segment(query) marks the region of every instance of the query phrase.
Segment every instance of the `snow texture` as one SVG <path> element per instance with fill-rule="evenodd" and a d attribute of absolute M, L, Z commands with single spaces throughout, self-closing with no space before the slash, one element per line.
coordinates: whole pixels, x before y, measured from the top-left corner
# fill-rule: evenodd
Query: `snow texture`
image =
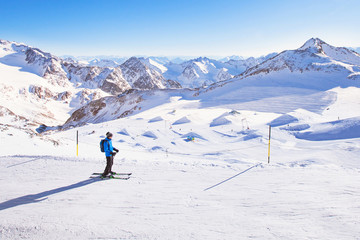
<path fill-rule="evenodd" d="M 2 40 L 0 51 L 0 190 L 0 239 L 358 239 L 360 235 L 359 220 L 360 184 L 360 103 L 359 54 L 346 49 L 333 47 L 318 39 L 311 39 L 300 48 L 283 52 L 251 67 L 235 77 L 197 90 L 183 89 L 162 89 L 165 79 L 144 64 L 144 60 L 132 59 L 126 67 L 133 83 L 139 80 L 139 72 L 146 72 L 143 83 L 159 87 L 149 90 L 129 90 L 122 94 L 112 95 L 98 89 L 96 77 L 102 74 L 122 74 L 124 69 L 100 71 L 87 65 L 78 72 L 75 68 L 71 72 L 73 78 L 70 82 L 64 78 L 57 58 L 34 48 Z M 88 178 L 92 173 L 104 171 L 106 159 L 99 149 L 99 142 L 107 132 L 113 132 L 113 145 L 121 151 L 115 156 L 113 170 L 117 172 L 133 172 L 129 180 L 104 180 Z M 198 85 L 197 77 L 213 74 L 218 67 L 216 62 L 203 58 L 186 63 L 188 76 L 195 76 L 194 81 Z M 167 68 L 157 67 L 166 73 L 178 67 L 161 58 L 153 60 Z M 89 73 L 94 86 L 85 89 L 86 81 L 78 81 L 84 73 Z M 270 152 L 270 163 L 268 163 L 269 124 L 272 125 Z M 79 156 L 76 156 L 76 133 L 79 137 Z M 28 63 L 24 54 L 27 50 L 32 63 Z M 194 137 L 194 141 L 184 141 L 188 137 Z M 47 131 L 35 132 L 40 128 Z"/>

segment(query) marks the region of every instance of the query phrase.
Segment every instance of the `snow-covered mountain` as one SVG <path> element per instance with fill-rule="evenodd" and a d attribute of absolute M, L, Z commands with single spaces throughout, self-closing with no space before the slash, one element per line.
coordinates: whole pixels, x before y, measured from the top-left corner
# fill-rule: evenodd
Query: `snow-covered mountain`
<path fill-rule="evenodd" d="M 77 56 L 77 57 L 69 55 L 63 55 L 59 57 L 69 62 L 75 62 L 80 63 L 85 65 L 103 67 L 115 67 L 123 63 L 128 59 L 127 57 L 113 56 L 112 55 L 108 56 L 104 55 L 92 56 Z"/>
<path fill-rule="evenodd" d="M 24 127 L 36 128 L 38 124 L 56 125 L 60 124 L 69 117 L 72 111 L 91 101 L 109 95 L 105 91 L 101 90 L 102 81 L 100 85 L 93 83 L 91 87 L 80 86 L 86 82 L 92 82 L 92 79 L 87 76 L 89 71 L 81 76 L 80 71 L 83 67 L 79 65 L 69 64 L 61 59 L 49 53 L 46 53 L 36 48 L 10 41 L 0 40 L 0 64 L 1 106 L 9 114 L 16 118 L 25 120 L 28 124 Z M 101 69 L 93 69 L 92 72 L 101 72 Z M 78 79 L 72 79 L 77 73 Z M 16 121 L 10 121 L 16 125 Z M 3 115 L 2 119 L 6 118 Z"/>
<path fill-rule="evenodd" d="M 177 82 L 164 79 L 162 75 L 154 70 L 150 69 L 137 58 L 132 58 L 117 67 L 108 67 L 92 66 L 88 64 L 69 59 L 65 60 L 36 48 L 18 43 L 4 40 L 0 40 L 0 68 L 1 102 L 0 106 L 3 113 L 0 117 L 9 116 L 14 116 L 8 121 L 14 122 L 19 119 L 26 120 L 27 126 L 33 129 L 39 124 L 54 125 L 62 124 L 69 117 L 71 113 L 85 104 L 97 99 L 110 95 L 116 95 L 132 88 L 147 90 L 152 89 L 175 88 L 181 87 Z"/>
<path fill-rule="evenodd" d="M 274 56 L 269 57 L 263 62 L 228 80 L 215 83 L 206 88 L 200 89 L 184 95 L 183 89 L 176 92 L 182 99 L 199 101 L 200 107 L 222 107 L 260 111 L 270 111 L 278 113 L 286 113 L 301 108 L 311 112 L 321 112 L 327 106 L 336 100 L 336 91 L 327 91 L 339 87 L 360 87 L 360 55 L 345 48 L 338 48 L 327 44 L 319 39 L 309 39 L 301 48 L 294 50 L 288 50 Z M 195 63 L 191 62 L 190 67 L 186 68 L 187 76 L 192 77 L 199 76 L 194 69 L 203 73 L 217 70 L 216 66 L 210 59 L 200 58 Z M 146 102 L 141 105 L 132 106 L 132 112 L 137 112 L 146 106 Z M 83 106 L 83 113 L 90 112 L 91 105 Z M 119 107 L 119 112 L 116 117 L 129 110 Z M 140 99 L 150 99 L 147 97 L 142 97 L 144 93 L 136 93 Z M 75 124 L 80 120 L 76 117 L 76 121 L 69 120 L 67 124 Z M 111 120 L 115 118 L 110 117 L 105 119 Z M 90 120 L 86 114 L 81 114 Z M 283 101 L 289 101 L 288 105 Z M 149 103 L 152 107 L 155 103 Z M 93 114 L 92 119 L 97 118 Z M 169 98 L 174 95 L 169 94 Z"/>
<path fill-rule="evenodd" d="M 166 64 L 172 61 L 173 60 L 171 60 L 167 57 L 160 57 L 152 56 L 147 58 L 150 59 L 158 63 L 162 64 Z"/>
<path fill-rule="evenodd" d="M 360 87 L 360 55 L 352 51 L 342 47 L 338 48 L 325 43 L 319 39 L 314 38 L 309 40 L 301 47 L 295 50 L 290 50 L 284 51 L 279 54 L 233 78 L 224 82 L 214 84 L 208 88 L 199 90 L 198 96 L 202 99 L 207 99 L 216 104 L 236 107 L 236 109 L 254 109 L 252 106 L 256 105 L 256 111 L 269 111 L 285 113 L 293 111 L 299 108 L 305 109 L 312 112 L 322 112 L 327 106 L 336 101 L 337 92 L 336 88 Z M 288 107 L 284 109 L 282 101 L 290 101 Z M 203 105 L 209 104 L 205 100 Z"/>
<path fill-rule="evenodd" d="M 360 54 L 360 47 L 356 47 L 358 48 L 348 48 Z"/>
<path fill-rule="evenodd" d="M 224 68 L 222 63 L 215 60 L 204 57 L 194 59 L 183 62 L 179 64 L 173 62 L 169 62 L 165 64 L 160 64 L 160 63 L 148 58 L 143 60 L 144 64 L 145 64 L 150 68 L 162 73 L 165 78 L 174 80 L 180 83 L 184 87 L 193 88 L 197 88 L 202 86 L 211 84 L 215 82 L 226 80 L 232 77 L 227 68 Z M 238 74 L 242 71 L 234 71 Z"/>
<path fill-rule="evenodd" d="M 163 75 L 165 79 L 179 82 L 182 87 L 195 88 L 206 86 L 217 82 L 227 80 L 264 61 L 276 55 L 276 52 L 268 55 L 257 58 L 251 57 L 246 59 L 234 55 L 220 60 L 216 60 L 205 57 L 201 57 L 188 60 L 182 60 L 170 59 L 166 57 L 134 57 L 138 59 L 149 68 Z M 121 64 L 110 58 L 106 59 L 93 58 L 95 59 L 86 58 L 88 62 L 80 61 L 75 58 L 65 58 L 69 62 L 81 65 L 100 67 L 117 67 Z"/>
<path fill-rule="evenodd" d="M 254 66 L 276 55 L 275 53 L 263 57 L 255 58 L 252 57 L 247 59 L 238 58 L 234 56 L 229 60 L 225 62 L 219 61 L 205 57 L 201 57 L 183 62 L 179 64 L 178 63 L 170 62 L 163 64 L 151 58 L 143 58 L 142 61 L 150 68 L 162 73 L 165 78 L 175 80 L 180 83 L 183 87 L 196 88 L 206 86 L 218 82 L 230 79 L 235 75 L 237 75 Z"/>
<path fill-rule="evenodd" d="M 1 40 L 1 46 L 0 64 L 3 69 L 1 78 L 3 102 L 2 106 L 7 114 L 13 113 L 17 118 L 27 119 L 39 123 L 55 125 L 63 123 L 75 110 L 82 108 L 85 116 L 89 113 L 93 114 L 89 121 L 102 111 L 90 111 L 87 104 L 95 100 L 106 104 L 101 98 L 111 95 L 125 94 L 131 89 L 150 90 L 172 88 L 181 88 L 180 82 L 185 87 L 210 86 L 194 92 L 195 99 L 200 100 L 204 106 L 211 105 L 211 101 L 219 105 L 227 103 L 238 106 L 251 99 L 265 101 L 270 96 L 277 96 L 289 93 L 297 94 L 306 91 L 325 91 L 335 87 L 358 86 L 360 71 L 360 59 L 359 54 L 346 48 L 338 48 L 327 44 L 319 39 L 311 39 L 298 49 L 285 51 L 279 54 L 272 54 L 259 58 L 250 58 L 243 60 L 231 60 L 225 63 L 204 57 L 190 60 L 180 64 L 176 64 L 163 59 L 164 64 L 157 62 L 155 58 L 139 58 L 133 57 L 116 67 L 104 67 L 84 65 L 76 61 L 67 61 L 35 48 L 12 42 Z M 144 95 L 142 91 L 135 93 L 137 99 L 148 99 L 151 92 Z M 11 104 L 16 97 L 22 100 L 17 102 L 32 111 L 24 111 L 24 108 Z M 140 109 L 133 100 L 129 100 L 133 113 Z M 112 116 L 121 117 L 127 109 L 118 111 Z M 79 115 L 66 123 L 74 125 L 78 124 L 74 119 L 79 120 Z M 277 89 L 278 86 L 290 88 L 289 92 Z M 125 106 L 128 98 L 120 95 Z M 323 98 L 334 99 L 329 94 Z M 112 120 L 111 116 L 102 120 Z M 34 79 L 28 82 L 23 79 Z M 7 78 L 14 79 L 8 82 Z M 182 90 L 177 92 L 181 94 Z"/>
<path fill-rule="evenodd" d="M 242 73 L 248 69 L 257 65 L 277 55 L 277 53 L 270 53 L 270 54 L 256 58 L 255 57 L 251 57 L 246 59 L 242 59 L 236 60 L 232 59 L 224 63 L 225 67 L 226 68 L 230 71 L 234 73 L 234 75 L 238 75 L 238 74 Z"/>
<path fill-rule="evenodd" d="M 253 75 L 266 74 L 282 71 L 299 72 L 321 72 L 333 74 L 342 73 L 348 78 L 355 78 L 359 76 L 360 54 L 346 48 L 332 46 L 317 38 L 312 38 L 306 42 L 303 46 L 295 50 L 287 50 L 264 62 L 254 67 L 249 69 L 240 75 L 238 77 L 245 78 Z"/>
<path fill-rule="evenodd" d="M 121 64 L 119 64 L 119 63 L 113 60 L 109 59 L 94 59 L 88 62 L 89 66 L 107 67 L 116 67 Z"/>
<path fill-rule="evenodd" d="M 190 60 L 185 62 L 181 64 L 174 64 L 172 63 L 165 66 L 168 70 L 163 73 L 165 78 L 174 79 L 178 81 L 181 85 L 186 87 L 195 88 L 211 84 L 215 82 L 226 80 L 233 76 L 229 73 L 228 74 L 228 69 L 224 68 L 220 62 L 204 57 L 199 58 Z"/>
<path fill-rule="evenodd" d="M 161 73 L 157 71 L 153 68 L 149 68 L 145 63 L 138 58 L 132 57 L 122 64 L 119 67 L 123 73 L 124 77 L 131 87 L 135 89 L 142 89 L 147 90 L 154 89 L 177 88 L 181 88 L 181 85 L 175 81 L 171 80 L 167 80 L 163 77 Z M 154 60 L 149 60 L 152 61 Z"/>
<path fill-rule="evenodd" d="M 232 56 L 228 56 L 220 59 L 217 61 L 226 62 L 227 62 L 231 60 L 244 60 L 245 58 L 241 56 L 233 55 Z"/>

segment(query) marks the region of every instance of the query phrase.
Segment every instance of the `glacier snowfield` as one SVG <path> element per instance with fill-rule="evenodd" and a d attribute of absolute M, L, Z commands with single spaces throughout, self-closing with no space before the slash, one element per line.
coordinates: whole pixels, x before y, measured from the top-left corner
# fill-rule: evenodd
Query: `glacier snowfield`
<path fill-rule="evenodd" d="M 0 235 L 2 239 L 230 239 L 356 239 L 360 234 L 359 220 L 360 212 L 360 171 L 358 159 L 360 155 L 359 122 L 359 103 L 348 101 L 352 94 L 357 97 L 358 89 L 334 89 L 337 98 L 328 109 L 318 114 L 301 109 L 286 114 L 267 112 L 233 110 L 225 108 L 198 108 L 194 102 L 174 97 L 170 102 L 126 118 L 97 124 L 91 124 L 62 132 L 46 133 L 43 140 L 31 138 L 21 131 L 12 130 L 13 136 L 1 134 L 2 142 L 8 142 L 6 150 L 2 144 L 0 163 Z M 113 145 L 121 150 L 115 158 L 114 171 L 134 173 L 128 181 L 88 179 L 93 172 L 101 172 L 105 166 L 105 159 L 99 148 L 99 142 L 108 130 L 114 133 Z M 347 116 L 346 120 L 337 120 L 339 112 L 330 110 L 346 103 L 340 101 L 346 101 L 348 107 L 354 109 L 350 115 L 345 107 L 341 116 Z M 273 123 L 271 145 L 271 163 L 267 163 L 268 123 Z M 79 131 L 79 157 L 74 156 L 76 152 L 75 141 L 76 131 Z M 333 133 L 340 129 L 343 133 L 346 128 L 349 135 L 335 138 Z M 238 176 L 208 190 L 204 190 L 236 175 Z M 288 101 L 282 101 L 283 107 L 287 109 Z M 319 141 L 316 136 L 329 136 Z M 194 141 L 187 141 L 188 136 L 194 137 Z M 317 107 L 324 107 L 320 101 Z"/>

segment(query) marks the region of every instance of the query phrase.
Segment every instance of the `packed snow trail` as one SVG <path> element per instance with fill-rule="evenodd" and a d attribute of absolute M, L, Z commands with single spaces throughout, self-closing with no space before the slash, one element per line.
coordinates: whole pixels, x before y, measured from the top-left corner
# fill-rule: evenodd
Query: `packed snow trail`
<path fill-rule="evenodd" d="M 245 163 L 229 164 L 225 162 L 212 160 L 196 161 L 186 158 L 177 158 L 167 162 L 160 160 L 136 161 L 129 159 L 115 161 L 114 170 L 132 171 L 136 177 L 126 181 L 101 180 L 87 179 L 93 171 L 104 167 L 104 162 L 94 158 L 77 158 L 42 156 L 14 156 L 0 157 L 0 188 L 7 193 L 0 195 L 0 239 L 61 239 L 68 238 L 77 239 L 92 238 L 121 239 L 240 239 L 248 238 L 271 239 L 285 238 L 298 239 L 353 239 L 360 234 L 358 226 L 360 211 L 357 204 L 360 199 L 359 184 L 360 180 L 359 169 L 344 165 L 340 166 L 333 162 L 304 160 L 286 161 L 278 157 L 275 150 L 275 157 L 280 163 L 270 164 L 263 168 L 255 168 L 240 178 L 234 178 L 225 185 L 205 192 L 203 190 L 214 182 L 220 181 L 248 167 Z M 18 164 L 37 158 L 30 164 Z"/>

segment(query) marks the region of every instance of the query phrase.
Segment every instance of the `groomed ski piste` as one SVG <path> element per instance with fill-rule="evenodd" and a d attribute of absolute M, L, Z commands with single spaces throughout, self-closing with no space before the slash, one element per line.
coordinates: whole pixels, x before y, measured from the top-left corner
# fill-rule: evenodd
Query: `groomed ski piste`
<path fill-rule="evenodd" d="M 234 106 L 237 110 L 225 107 L 210 107 L 209 103 L 172 96 L 169 101 L 128 117 L 97 124 L 90 124 L 60 132 L 46 132 L 42 138 L 30 138 L 24 131 L 13 129 L 10 134 L 1 134 L 0 181 L 0 239 L 271 239 L 357 239 L 360 235 L 360 170 L 359 166 L 360 146 L 359 132 L 360 124 L 359 88 L 336 88 L 323 92 L 320 100 L 311 102 L 301 94 L 269 97 L 265 100 L 270 111 L 265 111 L 264 99 L 254 100 L 242 110 L 243 103 Z M 94 172 L 102 172 L 105 166 L 105 159 L 99 148 L 99 143 L 108 130 L 114 134 L 113 145 L 121 151 L 115 157 L 113 171 L 133 173 L 129 180 L 108 179 L 102 180 L 88 178 Z M 271 157 L 268 165 L 268 124 L 273 124 L 271 140 Z M 76 131 L 79 131 L 79 156 L 76 158 Z M 289 111 L 295 102 L 304 107 Z M 193 137 L 194 141 L 187 141 L 188 136 Z M 309 106 L 313 111 L 304 110 Z"/>

